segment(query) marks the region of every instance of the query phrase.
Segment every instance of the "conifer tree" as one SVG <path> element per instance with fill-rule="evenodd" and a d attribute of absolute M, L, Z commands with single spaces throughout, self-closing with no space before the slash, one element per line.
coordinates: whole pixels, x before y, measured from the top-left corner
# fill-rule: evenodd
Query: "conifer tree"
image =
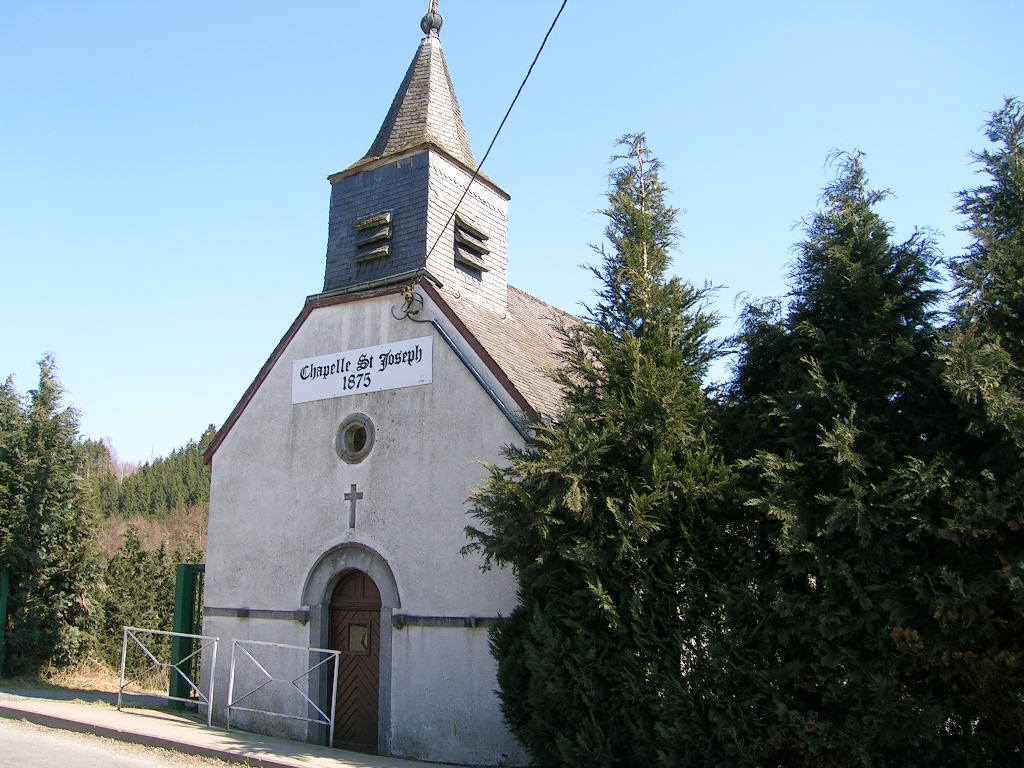
<path fill-rule="evenodd" d="M 172 555 L 163 544 L 155 552 L 144 549 L 138 529 L 130 524 L 124 534 L 122 547 L 108 561 L 105 577 L 105 591 L 103 597 L 103 624 L 98 645 L 104 660 L 114 669 L 120 661 L 123 626 L 129 626 L 170 632 L 173 628 L 175 577 L 175 562 L 183 562 L 184 553 L 176 552 Z M 165 637 L 155 636 L 146 640 L 147 647 L 160 659 L 166 661 L 169 657 L 170 641 Z M 130 673 L 137 674 L 149 667 L 149 660 L 132 653 Z"/>
<path fill-rule="evenodd" d="M 920 560 L 935 526 L 925 497 L 907 493 L 897 469 L 935 456 L 944 392 L 935 355 L 935 252 L 931 240 L 919 231 L 904 243 L 893 242 L 892 231 L 874 209 L 887 193 L 868 190 L 860 155 L 841 156 L 838 175 L 823 195 L 823 208 L 805 222 L 806 239 L 798 245 L 788 302 L 765 302 L 747 309 L 739 342 L 740 355 L 723 420 L 753 508 L 760 510 L 774 551 L 758 563 L 765 571 L 751 574 L 760 623 L 734 627 L 737 632 L 756 632 L 763 645 L 758 662 L 764 670 L 751 678 L 766 694 L 760 738 L 767 751 L 761 764 L 795 766 L 936 765 L 933 735 L 941 728 L 941 709 L 929 695 L 920 695 L 920 676 L 905 652 L 928 607 L 918 594 L 928 566 Z"/>
<path fill-rule="evenodd" d="M 9 568 L 11 585 L 7 632 L 6 664 L 9 672 L 35 672 L 47 666 L 65 667 L 81 658 L 90 644 L 100 615 L 94 594 L 98 563 L 93 543 L 94 525 L 84 505 L 80 479 L 76 472 L 80 456 L 76 448 L 77 418 L 74 409 L 62 407 L 62 390 L 52 358 L 46 356 L 40 362 L 39 386 L 24 400 L 15 391 L 10 378 L 2 391 L 0 471 L 4 484 L 0 506 L 5 542 L 3 565 Z"/>
<path fill-rule="evenodd" d="M 104 441 L 86 439 L 78 443 L 79 462 L 77 470 L 83 481 L 84 502 L 88 510 L 89 515 L 98 520 L 104 516 L 104 503 L 107 499 L 116 498 L 119 488 L 114 469 L 114 459 L 109 447 Z"/>
<path fill-rule="evenodd" d="M 949 379 L 956 392 L 966 401 L 981 406 L 989 428 L 1000 430 L 1002 437 L 1024 446 L 1024 269 L 1024 104 L 1010 98 L 988 123 L 986 135 L 999 148 L 972 155 L 990 182 L 960 194 L 959 212 L 969 217 L 964 228 L 974 239 L 967 252 L 953 263 L 958 295 L 947 360 L 951 363 Z"/>
<path fill-rule="evenodd" d="M 705 308 L 707 290 L 668 276 L 677 212 L 666 201 L 658 165 L 641 135 L 627 135 L 619 142 L 626 150 L 611 178 L 605 235 L 610 247 L 597 249 L 602 263 L 592 270 L 602 283 L 594 306 L 587 309 L 585 322 L 562 326 L 564 368 L 552 374 L 564 390 L 564 406 L 554 423 L 536 423 L 526 446 L 506 448 L 507 467 L 490 467 L 490 479 L 474 496 L 480 527 L 466 529 L 487 562 L 511 565 L 519 578 L 520 606 L 491 634 L 506 720 L 539 765 L 588 766 L 653 765 L 679 735 L 669 717 L 700 716 L 702 692 L 714 689 L 709 650 L 723 633 L 722 574 L 729 573 L 725 507 L 731 477 L 710 437 L 709 403 L 701 382 L 718 349 L 708 336 L 716 320 Z"/>
<path fill-rule="evenodd" d="M 968 217 L 964 229 L 974 238 L 966 253 L 952 262 L 958 294 L 952 323 L 945 336 L 946 378 L 957 399 L 963 430 L 952 439 L 942 460 L 933 463 L 925 476 L 943 503 L 943 522 L 937 537 L 947 556 L 931 580 L 931 608 L 937 626 L 923 641 L 925 652 L 918 655 L 947 704 L 947 715 L 941 735 L 952 765 L 989 766 L 1020 764 L 1024 757 L 1024 105 L 1009 98 L 989 121 L 986 133 L 995 148 L 973 155 L 987 182 L 960 194 L 959 211 Z"/>

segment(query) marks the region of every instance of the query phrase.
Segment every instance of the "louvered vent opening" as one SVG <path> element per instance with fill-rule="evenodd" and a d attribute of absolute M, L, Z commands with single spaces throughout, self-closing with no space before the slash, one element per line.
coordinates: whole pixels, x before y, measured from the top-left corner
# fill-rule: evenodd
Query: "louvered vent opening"
<path fill-rule="evenodd" d="M 357 263 L 367 262 L 389 256 L 392 233 L 392 211 L 386 211 L 360 220 L 353 225 L 356 254 L 353 260 Z"/>
<path fill-rule="evenodd" d="M 479 278 L 483 272 L 489 271 L 484 258 L 491 252 L 487 245 L 489 237 L 483 230 L 458 215 L 455 218 L 455 263 Z"/>

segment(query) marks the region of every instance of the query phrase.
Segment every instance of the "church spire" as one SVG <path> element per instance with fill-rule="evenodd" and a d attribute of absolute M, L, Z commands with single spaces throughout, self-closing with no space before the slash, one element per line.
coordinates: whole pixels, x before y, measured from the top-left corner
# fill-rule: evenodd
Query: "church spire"
<path fill-rule="evenodd" d="M 386 117 L 372 145 L 363 160 L 386 156 L 430 142 L 469 168 L 476 167 L 439 39 L 442 17 L 437 11 L 437 0 L 431 0 L 429 8 L 420 25 L 424 36 Z"/>

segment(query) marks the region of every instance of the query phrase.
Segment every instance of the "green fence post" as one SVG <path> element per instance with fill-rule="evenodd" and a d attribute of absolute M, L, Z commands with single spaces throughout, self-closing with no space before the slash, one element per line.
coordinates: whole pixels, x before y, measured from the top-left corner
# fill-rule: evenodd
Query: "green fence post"
<path fill-rule="evenodd" d="M 175 602 L 173 628 L 174 633 L 201 634 L 202 578 L 205 568 L 203 564 L 177 564 L 176 571 Z M 198 640 L 176 636 L 171 638 L 171 665 L 178 665 L 198 648 Z M 187 682 L 173 666 L 169 671 L 169 696 L 183 699 L 192 698 L 192 692 Z M 193 657 L 182 669 L 193 681 L 197 681 L 199 666 L 199 657 Z M 185 702 L 172 702 L 178 708 L 185 708 Z"/>
<path fill-rule="evenodd" d="M 5 566 L 0 573 L 0 677 L 3 676 L 4 669 L 6 638 L 6 625 L 8 605 L 9 583 L 9 571 Z"/>

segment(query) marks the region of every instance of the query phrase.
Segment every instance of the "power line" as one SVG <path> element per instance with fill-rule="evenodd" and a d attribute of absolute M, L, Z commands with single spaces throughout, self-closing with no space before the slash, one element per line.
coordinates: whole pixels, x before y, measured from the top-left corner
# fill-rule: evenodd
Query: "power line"
<path fill-rule="evenodd" d="M 535 66 L 568 1 L 564 0 L 561 5 L 541 43 L 518 89 L 496 131 L 488 147 L 465 189 L 431 247 L 428 251 L 426 257 L 428 259 L 438 244 L 457 213 L 457 211 L 467 195 L 472 184 L 477 178 L 508 118 L 532 73 Z"/>

